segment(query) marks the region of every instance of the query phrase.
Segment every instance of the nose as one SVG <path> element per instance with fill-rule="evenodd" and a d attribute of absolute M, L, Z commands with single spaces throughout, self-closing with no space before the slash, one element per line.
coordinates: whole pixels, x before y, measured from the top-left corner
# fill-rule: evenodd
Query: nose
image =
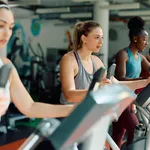
<path fill-rule="evenodd" d="M 103 39 L 101 38 L 100 37 L 99 44 L 103 44 Z"/>
<path fill-rule="evenodd" d="M 5 27 L 7 28 L 4 28 L 4 33 L 3 33 L 5 37 L 6 37 L 10 35 L 10 32 L 9 28 Z"/>

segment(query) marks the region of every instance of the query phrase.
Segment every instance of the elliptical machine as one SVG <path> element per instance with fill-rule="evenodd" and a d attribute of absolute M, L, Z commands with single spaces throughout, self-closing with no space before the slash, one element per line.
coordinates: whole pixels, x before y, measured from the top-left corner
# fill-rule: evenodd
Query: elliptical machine
<path fill-rule="evenodd" d="M 61 124 L 57 126 L 53 132 L 50 132 L 51 126 L 49 126 L 50 128 L 46 130 L 42 130 L 44 126 L 41 126 L 41 128 L 36 129 L 34 133 L 30 136 L 32 139 L 30 138 L 23 144 L 19 150 L 33 150 L 32 147 L 33 147 L 37 144 L 39 144 L 39 139 L 41 139 L 44 137 L 45 133 L 49 133 L 51 134 L 47 134 L 47 138 L 50 142 L 53 147 L 54 150 L 69 150 L 72 146 L 74 143 L 79 142 L 78 143 L 82 142 L 83 144 L 82 150 L 104 150 L 104 147 L 106 139 L 108 129 L 110 122 L 115 119 L 113 118 L 119 117 L 123 110 L 135 99 L 135 95 L 127 88 L 119 85 L 108 85 L 94 92 L 89 92 L 85 99 L 81 102 L 69 116 L 63 120 Z M 50 124 L 52 124 L 51 121 Z"/>
<path fill-rule="evenodd" d="M 55 120 L 56 126 L 51 119 L 42 120 L 41 124 L 37 128 L 34 133 L 30 135 L 30 136 L 20 148 L 19 150 L 33 150 L 45 136 L 48 138 L 54 150 L 62 149 L 63 150 L 70 150 L 75 142 L 83 143 L 82 150 L 88 150 L 92 149 L 97 150 L 105 150 L 104 145 L 107 137 L 108 141 L 108 136 L 107 132 L 110 122 L 117 119 L 125 108 L 135 99 L 135 94 L 132 93 L 132 91 L 125 87 L 118 85 L 108 85 L 98 90 L 94 91 L 97 82 L 101 79 L 102 75 L 105 71 L 105 68 L 100 68 L 100 72 L 97 72 L 93 78 L 93 82 L 92 82 L 88 93 L 86 97 L 75 109 L 67 118 L 63 120 L 61 124 Z M 55 128 L 56 129 L 51 132 L 50 130 Z"/>

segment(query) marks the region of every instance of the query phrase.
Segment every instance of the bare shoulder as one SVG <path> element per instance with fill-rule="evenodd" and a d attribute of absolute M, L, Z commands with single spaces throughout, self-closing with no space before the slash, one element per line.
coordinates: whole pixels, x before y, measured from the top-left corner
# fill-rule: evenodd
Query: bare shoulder
<path fill-rule="evenodd" d="M 76 61 L 75 57 L 72 51 L 67 53 L 61 58 L 61 64 L 63 62 L 67 62 L 72 64 L 73 63 Z"/>
<path fill-rule="evenodd" d="M 150 55 L 147 55 L 146 58 L 150 63 Z"/>
<path fill-rule="evenodd" d="M 67 53 L 61 58 L 64 59 L 74 59 L 74 55 L 72 51 Z"/>
<path fill-rule="evenodd" d="M 92 58 L 98 69 L 99 68 L 103 66 L 104 66 L 103 62 L 100 60 L 100 58 L 95 55 L 92 55 Z"/>
<path fill-rule="evenodd" d="M 146 57 L 140 53 L 138 54 L 140 55 L 142 59 L 146 59 Z"/>
<path fill-rule="evenodd" d="M 4 64 L 12 64 L 12 63 L 8 58 L 4 57 L 1 58 L 1 59 Z"/>
<path fill-rule="evenodd" d="M 128 55 L 126 49 L 125 48 L 121 50 L 116 54 L 116 61 L 120 61 L 118 62 L 122 61 L 120 62 L 124 61 L 127 61 L 128 59 Z"/>
<path fill-rule="evenodd" d="M 128 57 L 126 49 L 125 48 L 121 50 L 116 54 L 116 58 L 123 59 L 127 59 Z"/>
<path fill-rule="evenodd" d="M 78 65 L 75 57 L 73 51 L 67 53 L 61 58 L 60 65 L 62 66 L 66 66 L 76 68 L 78 68 Z"/>
<path fill-rule="evenodd" d="M 145 56 L 140 53 L 139 54 L 141 57 L 143 62 L 146 62 L 148 64 L 150 64 L 150 63 L 146 56 Z"/>

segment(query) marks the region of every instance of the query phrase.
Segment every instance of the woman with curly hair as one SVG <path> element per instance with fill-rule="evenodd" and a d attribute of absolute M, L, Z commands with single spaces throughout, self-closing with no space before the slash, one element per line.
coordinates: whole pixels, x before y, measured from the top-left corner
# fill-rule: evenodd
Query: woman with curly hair
<path fill-rule="evenodd" d="M 141 80 L 144 78 L 140 77 L 141 71 L 143 69 L 148 71 L 148 69 L 150 66 L 150 64 L 145 57 L 141 54 L 139 53 L 141 52 L 147 47 L 148 43 L 148 33 L 144 28 L 145 23 L 143 19 L 137 16 L 132 18 L 131 18 L 128 23 L 129 33 L 130 45 L 125 48 L 124 48 L 117 53 L 116 58 L 116 78 L 121 81 L 126 81 Z M 131 144 L 133 140 L 134 134 L 134 129 L 137 124 L 139 124 L 138 120 L 135 114 L 133 113 L 132 112 L 132 108 L 133 104 L 132 104 L 123 112 L 118 121 L 113 123 L 113 131 L 112 136 L 114 140 L 119 147 L 121 147 L 122 143 L 122 141 L 127 130 L 128 133 L 127 138 L 127 145 Z"/>

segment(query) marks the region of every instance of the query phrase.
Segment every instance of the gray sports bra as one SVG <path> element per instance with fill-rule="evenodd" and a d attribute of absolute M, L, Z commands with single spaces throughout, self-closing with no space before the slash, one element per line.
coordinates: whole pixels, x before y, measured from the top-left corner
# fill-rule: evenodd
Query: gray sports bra
<path fill-rule="evenodd" d="M 91 58 L 93 65 L 93 73 L 91 74 L 88 73 L 83 66 L 80 58 L 77 51 L 73 53 L 75 54 L 74 55 L 77 61 L 79 70 L 78 71 L 78 72 L 74 79 L 75 83 L 75 88 L 78 89 L 88 89 L 90 85 L 93 78 L 94 73 L 97 71 L 96 65 L 92 59 L 92 56 Z M 61 93 L 60 99 L 60 103 L 64 104 L 68 104 L 68 103 L 65 98 L 63 93 Z"/>

